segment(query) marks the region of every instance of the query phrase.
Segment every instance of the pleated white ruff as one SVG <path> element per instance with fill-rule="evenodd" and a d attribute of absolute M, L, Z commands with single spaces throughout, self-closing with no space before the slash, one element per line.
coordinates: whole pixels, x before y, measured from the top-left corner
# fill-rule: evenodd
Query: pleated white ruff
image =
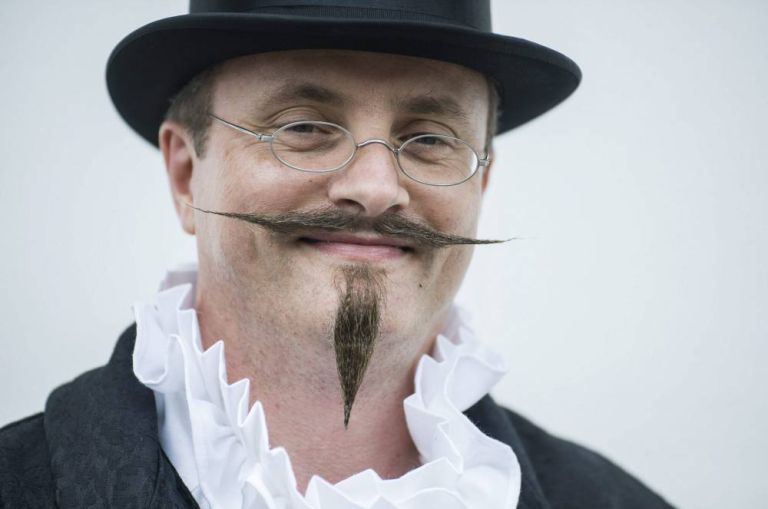
<path fill-rule="evenodd" d="M 422 465 L 397 479 L 383 480 L 370 468 L 333 485 L 317 475 L 311 478 L 304 496 L 298 491 L 289 456 L 283 447 L 270 448 L 264 410 L 259 400 L 249 409 L 249 379 L 228 384 L 223 341 L 219 341 L 203 352 L 194 301 L 197 272 L 193 265 L 168 272 L 153 304 L 135 303 L 137 335 L 133 359 L 135 376 L 155 393 L 161 446 L 198 503 L 204 508 L 335 509 L 391 509 L 396 508 L 487 509 L 516 508 L 522 479 L 516 456 L 509 446 L 483 434 L 462 412 L 482 398 L 507 370 L 500 356 L 477 343 L 460 309 L 454 308 L 449 324 L 437 339 L 432 355 L 424 355 L 416 368 L 414 393 L 403 401 L 408 429 L 421 457 Z"/>

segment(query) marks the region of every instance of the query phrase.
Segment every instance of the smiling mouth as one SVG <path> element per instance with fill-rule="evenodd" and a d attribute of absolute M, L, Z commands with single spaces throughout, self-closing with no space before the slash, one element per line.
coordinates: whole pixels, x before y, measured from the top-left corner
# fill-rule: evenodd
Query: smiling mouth
<path fill-rule="evenodd" d="M 362 237 L 346 235 L 313 235 L 300 237 L 298 241 L 303 244 L 322 253 L 359 261 L 375 261 L 397 259 L 414 252 L 414 248 L 400 241 L 377 237 Z"/>

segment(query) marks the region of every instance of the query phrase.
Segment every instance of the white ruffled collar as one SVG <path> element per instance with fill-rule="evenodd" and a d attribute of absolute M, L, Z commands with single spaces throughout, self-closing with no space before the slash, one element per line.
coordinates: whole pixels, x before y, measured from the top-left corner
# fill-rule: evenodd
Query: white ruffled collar
<path fill-rule="evenodd" d="M 219 341 L 203 352 L 194 301 L 197 268 L 193 265 L 167 272 L 154 304 L 134 304 L 138 332 L 133 356 L 134 372 L 139 380 L 154 391 L 158 411 L 159 437 L 164 451 L 201 507 L 292 509 L 379 509 L 440 507 L 446 509 L 509 509 L 517 506 L 522 478 L 516 456 L 509 446 L 483 434 L 462 412 L 482 398 L 506 371 L 502 357 L 477 343 L 460 309 L 455 309 L 442 335 L 438 336 L 432 356 L 424 355 L 416 368 L 414 393 L 404 400 L 407 426 L 424 464 L 397 479 L 383 480 L 370 468 L 335 484 L 313 475 L 304 496 L 298 491 L 289 456 L 283 447 L 270 448 L 263 407 L 258 400 L 249 410 L 249 379 L 227 383 L 224 343 Z"/>

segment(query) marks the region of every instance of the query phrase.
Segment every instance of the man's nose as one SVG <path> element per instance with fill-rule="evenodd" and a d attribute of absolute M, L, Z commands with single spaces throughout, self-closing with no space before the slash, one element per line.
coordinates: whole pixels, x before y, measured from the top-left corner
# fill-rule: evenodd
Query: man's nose
<path fill-rule="evenodd" d="M 343 208 L 353 207 L 365 216 L 374 217 L 393 209 L 397 210 L 406 207 L 410 201 L 407 190 L 401 185 L 404 177 L 401 173 L 395 155 L 390 148 L 379 142 L 364 142 L 360 146 L 351 162 L 332 177 L 329 189 L 329 199 L 336 205 Z"/>

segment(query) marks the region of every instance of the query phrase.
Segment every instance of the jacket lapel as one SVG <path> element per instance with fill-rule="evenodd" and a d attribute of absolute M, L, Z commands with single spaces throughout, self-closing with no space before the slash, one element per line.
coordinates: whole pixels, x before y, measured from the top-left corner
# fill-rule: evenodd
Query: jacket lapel
<path fill-rule="evenodd" d="M 122 334 L 110 360 L 106 366 L 88 372 L 54 391 L 47 400 L 44 417 L 44 425 L 49 447 L 53 477 L 57 490 L 57 504 L 63 508 L 106 507 L 198 507 L 164 455 L 158 441 L 156 410 L 152 391 L 138 382 L 132 371 L 132 354 L 136 330 L 134 324 Z"/>

